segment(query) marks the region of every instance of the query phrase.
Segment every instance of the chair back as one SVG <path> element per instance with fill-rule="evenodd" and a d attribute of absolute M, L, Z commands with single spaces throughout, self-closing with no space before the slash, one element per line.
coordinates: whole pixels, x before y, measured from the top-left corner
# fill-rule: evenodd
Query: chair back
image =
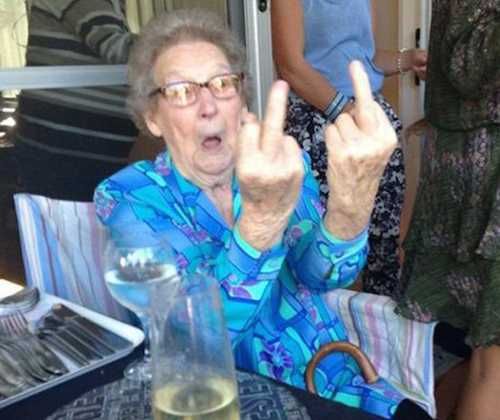
<path fill-rule="evenodd" d="M 326 294 L 325 299 L 330 308 L 342 319 L 348 335 L 348 342 L 358 348 L 370 363 L 370 369 L 386 380 L 405 396 L 419 404 L 434 418 L 436 414 L 434 391 L 434 380 L 433 339 L 436 322 L 424 323 L 410 320 L 397 315 L 394 311 L 396 306 L 394 301 L 388 297 L 342 289 L 337 289 Z M 344 349 L 324 349 L 321 358 L 333 351 L 348 351 Z"/>
<path fill-rule="evenodd" d="M 41 292 L 52 294 L 101 313 L 126 322 L 133 322 L 130 313 L 112 298 L 105 284 L 102 261 L 106 232 L 98 220 L 95 211 L 94 204 L 90 202 L 77 202 L 60 200 L 18 192 L 14 197 L 27 285 L 38 287 Z"/>

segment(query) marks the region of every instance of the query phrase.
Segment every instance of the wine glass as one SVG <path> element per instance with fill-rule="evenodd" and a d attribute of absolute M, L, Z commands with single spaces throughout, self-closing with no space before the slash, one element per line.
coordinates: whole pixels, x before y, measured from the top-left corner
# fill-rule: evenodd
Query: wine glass
<path fill-rule="evenodd" d="M 109 235 L 104 254 L 105 282 L 112 296 L 121 304 L 135 313 L 140 320 L 145 337 L 144 342 L 144 356 L 142 360 L 134 361 L 125 368 L 124 374 L 126 378 L 144 382 L 150 381 L 152 375 L 150 351 L 150 302 L 155 289 L 161 283 L 169 282 L 174 289 L 178 279 L 178 275 L 173 251 L 167 242 L 151 238 L 146 238 L 142 236 L 115 236 Z M 168 302 L 165 302 L 164 310 L 168 312 Z"/>

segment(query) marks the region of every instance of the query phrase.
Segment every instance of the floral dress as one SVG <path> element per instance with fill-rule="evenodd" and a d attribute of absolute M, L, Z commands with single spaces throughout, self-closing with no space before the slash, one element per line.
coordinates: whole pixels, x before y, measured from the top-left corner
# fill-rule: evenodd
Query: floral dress
<path fill-rule="evenodd" d="M 282 241 L 269 250 L 261 252 L 250 246 L 240 235 L 237 227 L 241 212 L 241 197 L 237 180 L 233 180 L 233 211 L 235 222 L 233 228 L 228 225 L 203 191 L 183 177 L 174 166 L 167 152 L 160 154 L 154 163 L 149 161 L 138 162 L 104 181 L 97 189 L 94 198 L 98 215 L 105 225 L 117 233 L 123 229 L 164 237 L 176 251 L 179 265 L 188 271 L 193 271 L 201 264 L 212 268 L 214 277 L 220 282 L 225 317 L 232 342 L 236 363 L 240 368 L 259 373 L 301 388 L 305 388 L 305 370 L 308 362 L 323 343 L 348 339 L 342 321 L 328 306 L 323 299 L 323 293 L 332 288 L 350 286 L 365 263 L 367 251 L 367 231 L 350 241 L 337 240 L 325 228 L 321 220 L 323 210 L 318 199 L 317 183 L 312 175 L 306 156 L 304 181 L 301 195 Z M 324 360 L 316 371 L 316 385 L 320 395 L 348 405 L 362 409 L 385 418 L 391 418 L 404 397 L 383 380 L 371 385 L 364 381 L 356 364 L 347 354 L 338 353 Z"/>
<path fill-rule="evenodd" d="M 472 346 L 500 345 L 500 49 L 500 0 L 463 1 L 453 0 L 434 1 L 429 54 L 429 64 L 426 97 L 426 116 L 432 127 L 425 142 L 421 179 L 412 222 L 404 247 L 405 258 L 398 312 L 411 318 L 423 321 L 435 320 L 446 321 L 466 331 Z"/>

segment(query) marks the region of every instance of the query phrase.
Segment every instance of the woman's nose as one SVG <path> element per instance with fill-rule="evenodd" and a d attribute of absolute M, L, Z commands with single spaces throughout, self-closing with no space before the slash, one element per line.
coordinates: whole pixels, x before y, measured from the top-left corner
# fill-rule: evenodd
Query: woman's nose
<path fill-rule="evenodd" d="M 202 87 L 200 91 L 200 99 L 199 97 L 200 111 L 202 117 L 209 117 L 217 113 L 218 108 L 217 104 L 217 100 L 210 91 L 207 87 Z"/>

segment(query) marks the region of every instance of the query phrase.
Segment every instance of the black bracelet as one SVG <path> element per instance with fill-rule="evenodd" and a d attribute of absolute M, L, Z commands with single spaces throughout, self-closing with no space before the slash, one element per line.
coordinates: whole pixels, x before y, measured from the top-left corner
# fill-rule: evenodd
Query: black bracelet
<path fill-rule="evenodd" d="M 330 122 L 334 122 L 337 117 L 338 117 L 346 105 L 350 102 L 350 98 L 346 96 L 339 91 L 335 95 L 332 100 L 324 111 L 325 116 Z"/>

